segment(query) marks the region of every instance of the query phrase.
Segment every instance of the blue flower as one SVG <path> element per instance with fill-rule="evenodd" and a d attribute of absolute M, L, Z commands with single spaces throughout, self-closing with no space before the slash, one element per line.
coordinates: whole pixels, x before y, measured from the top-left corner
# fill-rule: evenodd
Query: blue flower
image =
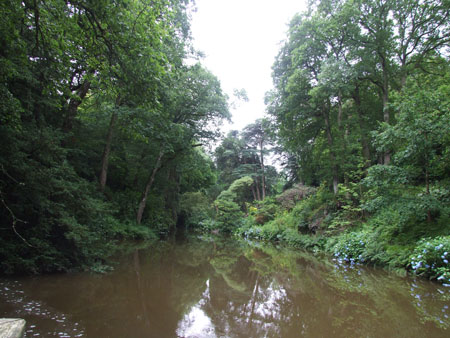
<path fill-rule="evenodd" d="M 447 264 L 448 264 L 448 260 L 446 259 L 444 259 L 443 262 Z"/>

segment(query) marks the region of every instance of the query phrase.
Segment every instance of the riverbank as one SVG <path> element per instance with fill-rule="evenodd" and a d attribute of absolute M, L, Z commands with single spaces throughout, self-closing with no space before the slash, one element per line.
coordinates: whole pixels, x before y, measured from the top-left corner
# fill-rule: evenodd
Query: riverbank
<path fill-rule="evenodd" d="M 333 256 L 339 263 L 346 263 L 350 265 L 359 264 L 382 267 L 404 276 L 409 273 L 440 282 L 445 286 L 450 287 L 450 280 L 448 264 L 449 254 L 449 236 L 442 236 L 431 239 L 427 238 L 420 240 L 416 246 L 404 246 L 394 245 L 388 246 L 384 243 L 375 242 L 376 233 L 372 233 L 364 228 L 349 231 L 333 236 L 301 234 L 292 229 L 275 229 L 272 224 L 267 226 L 255 226 L 239 228 L 236 232 L 237 236 L 255 240 L 276 243 L 281 243 L 289 247 L 309 250 L 315 252 L 322 252 Z"/>
<path fill-rule="evenodd" d="M 446 221 L 447 215 L 443 212 L 431 222 L 425 218 L 417 217 L 418 211 L 413 208 L 415 204 L 407 205 L 404 200 L 412 200 L 411 196 L 399 197 L 396 202 L 368 211 L 368 202 L 364 205 L 360 199 L 352 198 L 346 189 L 340 195 L 334 196 L 324 187 L 314 189 L 299 185 L 273 198 L 267 198 L 263 201 L 257 201 L 247 206 L 247 214 L 230 225 L 220 221 L 220 214 L 210 226 L 218 226 L 243 238 L 283 243 L 292 247 L 324 252 L 334 256 L 338 260 L 352 264 L 359 263 L 386 268 L 402 274 L 410 273 L 442 283 L 450 287 L 450 244 L 449 227 Z"/>

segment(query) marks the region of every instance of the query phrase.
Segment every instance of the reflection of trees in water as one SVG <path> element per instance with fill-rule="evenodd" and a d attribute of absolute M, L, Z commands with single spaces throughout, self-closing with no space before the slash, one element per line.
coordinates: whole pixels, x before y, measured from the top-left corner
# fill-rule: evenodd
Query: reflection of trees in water
<path fill-rule="evenodd" d="M 384 336 L 411 337 L 422 331 L 433 336 L 434 327 L 423 328 L 414 311 L 404 280 L 394 275 L 388 275 L 360 267 L 336 267 L 333 262 L 321 260 L 307 253 L 247 247 L 243 252 L 235 251 L 230 257 L 224 247 L 221 254 L 220 248 L 210 262 L 216 273 L 210 282 L 210 299 L 202 308 L 211 319 L 217 333 L 226 336 L 266 336 L 270 337 L 325 336 L 341 337 Z"/>
<path fill-rule="evenodd" d="M 40 277 L 23 283 L 24 291 L 57 310 L 71 315 L 73 320 L 80 323 L 87 336 L 138 337 L 168 337 L 189 332 L 189 325 L 204 326 L 206 334 L 197 336 L 256 337 L 361 337 L 385 336 L 408 337 L 420 335 L 427 337 L 445 337 L 445 331 L 437 331 L 435 324 L 448 327 L 448 307 L 450 295 L 448 289 L 429 283 L 407 279 L 364 267 L 343 265 L 304 252 L 280 249 L 270 246 L 256 247 L 241 243 L 216 240 L 212 242 L 191 239 L 181 244 L 159 243 L 148 249 L 132 251 L 113 272 L 105 275 L 82 274 Z M 421 325 L 421 320 L 427 321 L 426 325 Z M 195 316 L 203 320 L 195 322 Z"/>

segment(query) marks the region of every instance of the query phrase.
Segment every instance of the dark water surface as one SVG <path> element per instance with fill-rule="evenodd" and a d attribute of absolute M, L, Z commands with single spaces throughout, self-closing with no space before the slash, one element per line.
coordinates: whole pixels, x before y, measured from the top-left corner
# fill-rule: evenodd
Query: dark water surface
<path fill-rule="evenodd" d="M 102 275 L 86 273 L 53 275 L 15 279 L 0 279 L 0 317 L 21 317 L 27 320 L 27 337 L 182 337 L 450 337 L 450 288 L 426 281 L 404 277 L 361 266 L 342 265 L 330 259 L 317 257 L 309 253 L 220 239 L 200 239 L 192 237 L 181 242 L 162 242 L 145 249 L 134 249 L 123 255 L 112 272 Z"/>

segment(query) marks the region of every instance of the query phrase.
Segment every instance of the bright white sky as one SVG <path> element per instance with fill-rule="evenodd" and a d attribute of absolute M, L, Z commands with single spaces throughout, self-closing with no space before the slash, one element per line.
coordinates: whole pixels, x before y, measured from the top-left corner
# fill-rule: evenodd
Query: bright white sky
<path fill-rule="evenodd" d="M 232 111 L 234 124 L 230 126 L 225 126 L 223 130 L 240 129 L 259 118 L 263 117 L 265 109 L 264 100 L 265 93 L 272 88 L 271 67 L 280 48 L 280 42 L 285 39 L 289 22 L 296 13 L 301 12 L 306 8 L 305 0 L 196 0 L 197 12 L 192 14 L 191 27 L 195 48 L 205 53 L 206 57 L 202 61 L 203 65 L 219 78 L 223 90 L 232 98 L 233 89 L 245 88 L 249 98 L 249 103 L 242 102 L 238 108 Z"/>

